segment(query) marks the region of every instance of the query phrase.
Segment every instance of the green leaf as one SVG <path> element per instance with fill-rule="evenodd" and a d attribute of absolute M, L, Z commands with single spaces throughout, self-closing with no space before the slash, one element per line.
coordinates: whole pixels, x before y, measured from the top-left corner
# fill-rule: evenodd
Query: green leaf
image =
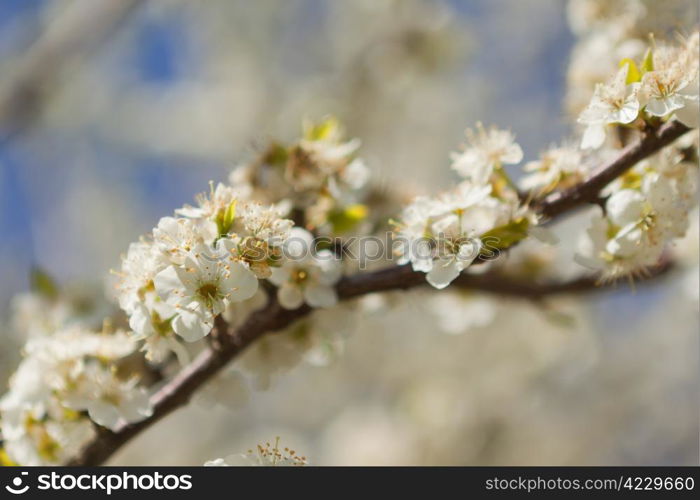
<path fill-rule="evenodd" d="M 366 218 L 368 214 L 368 206 L 361 204 L 354 204 L 348 206 L 341 210 L 334 211 L 329 214 L 328 219 L 329 223 L 333 226 L 333 231 L 336 233 L 343 233 L 351 230 L 360 222 Z"/>
<path fill-rule="evenodd" d="M 629 171 L 620 177 L 621 183 L 621 189 L 640 189 L 642 185 L 643 176 L 639 173 L 634 171 Z"/>
<path fill-rule="evenodd" d="M 654 70 L 653 57 L 653 52 L 652 48 L 648 48 L 643 59 L 641 68 L 642 74 L 649 72 Z"/>
<path fill-rule="evenodd" d="M 285 147 L 281 145 L 276 143 L 272 143 L 265 152 L 264 157 L 264 163 L 271 165 L 283 165 L 287 162 L 289 155 L 288 151 Z"/>
<path fill-rule="evenodd" d="M 306 122 L 304 125 L 304 139 L 312 141 L 332 140 L 340 135 L 340 123 L 334 116 L 327 116 L 320 123 Z"/>
<path fill-rule="evenodd" d="M 59 293 L 59 288 L 54 279 L 46 272 L 42 268 L 34 267 L 30 273 L 30 287 L 33 292 L 50 299 L 54 299 L 58 297 Z"/>
<path fill-rule="evenodd" d="M 620 61 L 619 67 L 628 66 L 628 71 L 626 80 L 626 84 L 629 84 L 641 81 L 641 74 L 636 64 L 631 58 L 625 58 Z"/>
<path fill-rule="evenodd" d="M 229 204 L 227 208 L 218 214 L 216 220 L 218 230 L 220 235 L 224 235 L 228 234 L 232 226 L 235 219 L 236 211 L 236 199 Z"/>
<path fill-rule="evenodd" d="M 520 218 L 486 232 L 480 237 L 486 246 L 485 250 L 491 249 L 492 250 L 496 249 L 500 250 L 508 248 L 520 241 L 524 239 L 528 236 L 529 221 L 525 218 Z"/>
<path fill-rule="evenodd" d="M 18 464 L 13 461 L 9 456 L 4 448 L 0 448 L 0 466 L 17 466 Z"/>

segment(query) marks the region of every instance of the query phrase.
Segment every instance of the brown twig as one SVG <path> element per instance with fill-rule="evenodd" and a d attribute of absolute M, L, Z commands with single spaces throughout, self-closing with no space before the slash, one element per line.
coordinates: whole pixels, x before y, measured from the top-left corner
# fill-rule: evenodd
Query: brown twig
<path fill-rule="evenodd" d="M 268 333 L 281 330 L 310 313 L 312 309 L 306 305 L 291 311 L 282 308 L 272 295 L 264 308 L 250 315 L 243 325 L 232 331 L 223 319 L 218 319 L 213 334 L 216 341 L 198 355 L 196 359 L 152 396 L 153 415 L 145 420 L 110 431 L 100 427 L 98 436 L 68 465 L 100 465 L 134 437 L 189 401 L 193 394 L 223 367 L 257 339 Z M 689 129 L 677 121 L 666 124 L 656 131 L 649 131 L 637 142 L 624 149 L 619 157 L 596 170 L 588 180 L 570 190 L 553 194 L 533 205 L 535 209 L 543 218 L 552 219 L 585 202 L 595 202 L 602 188 L 637 163 L 686 133 Z M 455 287 L 506 296 L 538 299 L 553 295 L 590 292 L 599 288 L 595 278 L 585 277 L 571 281 L 541 284 L 511 278 L 491 272 L 480 275 L 462 274 L 452 283 Z M 337 285 L 339 300 L 348 300 L 372 293 L 411 289 L 425 284 L 425 275 L 405 265 L 345 277 Z M 651 272 L 649 278 L 668 272 L 669 264 L 662 264 Z"/>
<path fill-rule="evenodd" d="M 647 129 L 640 140 L 627 146 L 617 157 L 596 169 L 586 181 L 565 191 L 553 193 L 534 205 L 535 210 L 545 219 L 553 218 L 582 204 L 592 202 L 598 199 L 599 192 L 612 181 L 624 173 L 640 161 L 650 156 L 679 138 L 690 130 L 687 126 L 677 121 L 671 121 L 656 129 Z"/>

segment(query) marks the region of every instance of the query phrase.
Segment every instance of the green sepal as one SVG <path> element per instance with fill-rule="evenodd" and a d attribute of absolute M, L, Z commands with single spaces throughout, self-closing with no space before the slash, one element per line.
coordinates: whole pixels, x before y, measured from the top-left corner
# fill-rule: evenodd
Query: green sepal
<path fill-rule="evenodd" d="M 628 71 L 625 84 L 629 84 L 634 83 L 641 81 L 641 74 L 636 64 L 631 58 L 625 58 L 620 61 L 619 66 L 622 67 L 627 65 Z"/>
<path fill-rule="evenodd" d="M 218 231 L 220 236 L 228 234 L 232 226 L 235 219 L 236 211 L 236 205 L 237 201 L 235 200 L 228 205 L 225 210 L 220 211 L 217 215 L 216 222 Z"/>
<path fill-rule="evenodd" d="M 264 163 L 271 165 L 285 165 L 289 157 L 289 153 L 286 147 L 280 144 L 276 143 L 272 143 L 265 152 L 263 159 Z"/>
<path fill-rule="evenodd" d="M 641 69 L 642 74 L 647 72 L 654 71 L 653 56 L 653 52 L 652 48 L 648 48 L 645 54 L 644 58 L 642 62 Z"/>
<path fill-rule="evenodd" d="M 303 135 L 305 140 L 314 141 L 331 140 L 339 135 L 340 129 L 340 123 L 334 116 L 327 116 L 320 123 L 306 122 L 304 125 Z"/>
<path fill-rule="evenodd" d="M 500 250 L 506 249 L 514 245 L 524 239 L 528 236 L 529 220 L 523 217 L 506 224 L 495 228 L 483 234 L 480 239 L 486 244 L 485 251 L 497 249 Z"/>
<path fill-rule="evenodd" d="M 54 279 L 45 271 L 38 267 L 34 267 L 30 273 L 30 287 L 33 292 L 50 299 L 54 299 L 58 297 L 59 293 L 59 288 Z"/>
<path fill-rule="evenodd" d="M 366 218 L 368 214 L 368 206 L 361 204 L 354 204 L 343 208 L 343 209 L 332 211 L 328 216 L 328 222 L 332 225 L 334 233 L 344 233 L 349 231 Z"/>

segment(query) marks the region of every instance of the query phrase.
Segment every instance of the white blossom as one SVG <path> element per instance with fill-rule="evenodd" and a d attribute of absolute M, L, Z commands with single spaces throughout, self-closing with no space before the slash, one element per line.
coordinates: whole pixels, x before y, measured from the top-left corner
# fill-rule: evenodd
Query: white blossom
<path fill-rule="evenodd" d="M 274 206 L 265 206 L 256 202 L 244 202 L 237 207 L 236 215 L 229 228 L 229 236 L 220 240 L 222 247 L 236 258 L 246 263 L 255 276 L 261 279 L 269 277 L 273 267 L 279 265 L 281 258 L 281 249 L 289 235 L 293 222 L 288 219 L 282 219 L 278 208 Z"/>
<path fill-rule="evenodd" d="M 59 465 L 75 455 L 95 435 L 91 420 L 98 424 L 114 429 L 121 423 L 141 421 L 152 413 L 145 389 L 139 386 L 136 378 L 124 382 L 117 376 L 114 363 L 136 350 L 136 343 L 125 332 L 95 333 L 76 327 L 58 331 L 50 336 L 31 339 L 25 347 L 25 357 L 10 381 L 9 390 L 0 401 L 0 417 L 5 449 L 12 460 L 21 465 Z M 81 414 L 79 410 L 87 410 L 90 419 Z"/>
<path fill-rule="evenodd" d="M 177 217 L 163 217 L 150 235 L 131 245 L 118 274 L 121 278 L 117 286 L 119 304 L 129 317 L 129 323 L 136 339 L 142 341 L 147 360 L 160 364 L 174 353 L 182 364 L 190 357 L 179 339 L 191 342 L 200 339 L 211 331 L 215 317 L 225 311 L 231 304 L 247 300 L 257 291 L 257 279 L 269 277 L 272 268 L 281 264 L 281 249 L 293 224 L 291 220 L 283 219 L 277 207 L 239 198 L 241 190 L 220 183 L 215 186 L 212 182 L 209 193 L 197 196 L 197 206 L 187 206 L 176 211 Z"/>
<path fill-rule="evenodd" d="M 6 395 L 0 403 L 0 427 L 3 437 L 3 448 L 14 463 L 27 466 L 60 465 L 74 456 L 95 436 L 94 428 L 90 420 L 68 411 L 53 400 L 49 400 L 42 404 L 34 404 L 26 402 L 9 400 Z"/>
<path fill-rule="evenodd" d="M 333 224 L 329 220 L 332 216 L 361 203 L 364 189 L 372 173 L 364 160 L 356 155 L 360 144 L 358 139 L 345 140 L 341 124 L 333 117 L 327 117 L 317 122 L 304 121 L 302 138 L 290 144 L 273 142 L 252 161 L 236 167 L 229 177 L 229 182 L 242 199 L 258 201 L 262 203 L 274 204 L 281 214 L 287 214 L 294 210 L 303 214 L 307 227 L 320 228 Z"/>
<path fill-rule="evenodd" d="M 698 56 L 700 36 L 696 30 L 681 46 L 665 46 L 657 48 L 653 54 L 653 70 L 645 72 L 641 80 L 640 98 L 645 107 L 646 112 L 654 116 L 663 117 L 675 112 L 677 118 L 690 126 L 698 126 L 698 79 L 699 63 Z"/>
<path fill-rule="evenodd" d="M 342 270 L 340 262 L 329 249 L 315 251 L 313 237 L 309 232 L 299 228 L 293 228 L 288 243 L 296 244 L 296 249 L 288 249 L 289 255 L 281 267 L 273 269 L 269 281 L 277 286 L 277 298 L 283 308 L 290 309 L 296 309 L 305 303 L 312 307 L 329 307 L 335 305 L 338 299 L 334 286 L 341 276 Z"/>
<path fill-rule="evenodd" d="M 466 133 L 468 141 L 462 152 L 452 154 L 452 167 L 459 175 L 470 180 L 479 186 L 487 183 L 496 169 L 500 169 L 504 164 L 517 164 L 523 159 L 523 153 L 521 147 L 514 140 L 514 136 L 509 130 L 501 130 L 495 127 L 485 129 L 481 123 L 477 123 L 476 131 L 467 128 Z"/>
<path fill-rule="evenodd" d="M 403 209 L 398 224 L 398 235 L 401 240 L 402 246 L 398 263 L 403 264 L 410 262 L 414 271 L 428 272 L 432 269 L 433 255 L 430 228 L 432 218 L 440 214 L 441 208 L 438 202 L 428 197 L 422 196 L 417 198 Z"/>
<path fill-rule="evenodd" d="M 233 464 L 229 464 L 224 458 L 218 458 L 211 460 L 207 461 L 202 465 L 206 467 L 208 466 L 219 467 L 231 466 Z"/>
<path fill-rule="evenodd" d="M 197 195 L 196 199 L 198 206 L 185 205 L 184 207 L 176 210 L 175 214 L 188 218 L 214 220 L 223 215 L 228 208 L 237 201 L 238 197 L 236 192 L 233 188 L 222 183 L 215 184 L 211 183 L 208 195 L 204 193 Z"/>
<path fill-rule="evenodd" d="M 492 229 L 508 222 L 513 212 L 512 204 L 491 196 L 491 185 L 477 186 L 468 181 L 464 181 L 453 190 L 442 194 L 435 199 L 419 198 L 405 208 L 400 219 L 397 223 L 397 235 L 401 244 L 399 264 L 410 262 L 415 271 L 425 272 L 427 280 L 434 288 L 443 289 L 477 258 L 482 248 L 480 236 Z"/>
<path fill-rule="evenodd" d="M 154 277 L 169 264 L 165 257 L 153 243 L 143 240 L 131 244 L 126 255 L 122 259 L 121 271 L 117 273 L 121 278 L 117 286 L 117 297 L 121 308 L 129 315 L 130 327 L 137 333 L 147 335 L 153 333 L 154 327 L 151 322 L 152 314 L 146 303 L 146 298 L 154 294 Z M 165 312 L 164 318 L 169 316 L 169 312 Z"/>
<path fill-rule="evenodd" d="M 348 161 L 360 146 L 360 141 L 356 138 L 344 142 L 343 135 L 343 128 L 338 120 L 333 117 L 327 117 L 317 123 L 307 120 L 303 122 L 304 136 L 299 142 L 301 149 L 313 159 L 322 173 L 330 173 L 344 169 Z"/>
<path fill-rule="evenodd" d="M 152 409 L 147 389 L 138 386 L 138 379 L 134 378 L 124 381 L 118 380 L 109 368 L 95 364 L 87 366 L 83 374 L 84 382 L 62 400 L 64 405 L 75 410 L 83 410 L 87 411 L 92 421 L 109 429 L 116 430 L 120 424 L 138 422 L 152 415 Z"/>
<path fill-rule="evenodd" d="M 228 303 L 246 300 L 254 295 L 258 286 L 257 279 L 244 263 L 236 260 L 225 252 L 214 253 L 207 246 L 199 245 L 186 255 L 183 266 L 171 265 L 159 273 L 154 279 L 155 289 L 160 297 L 176 311 L 171 323 L 173 330 L 186 341 L 193 342 L 207 335 L 213 327 L 214 318 L 223 311 Z"/>
<path fill-rule="evenodd" d="M 344 168 L 339 172 L 339 178 L 342 182 L 344 184 L 355 190 L 360 190 L 366 185 L 370 178 L 371 172 L 368 166 L 362 158 L 355 158 Z M 340 192 L 337 193 L 342 196 Z"/>
<path fill-rule="evenodd" d="M 610 194 L 605 205 L 605 213 L 597 209 L 593 215 L 590 226 L 581 242 L 577 261 L 582 265 L 601 272 L 606 279 L 613 279 L 624 276 L 633 276 L 658 263 L 668 243 L 685 235 L 689 224 L 689 211 L 697 202 L 697 166 L 670 157 L 668 152 L 663 152 L 643 163 L 609 188 Z M 625 181 L 633 187 L 624 187 Z"/>
<path fill-rule="evenodd" d="M 627 124 L 635 120 L 639 114 L 640 104 L 638 95 L 640 84 L 636 82 L 628 84 L 626 82 L 630 65 L 626 65 L 620 68 L 612 80 L 605 84 L 596 84 L 595 90 L 590 102 L 577 119 L 579 123 L 586 125 L 581 144 L 584 149 L 596 149 L 603 145 L 606 136 L 605 129 L 606 125 L 618 123 Z"/>
<path fill-rule="evenodd" d="M 525 172 L 531 172 L 521 180 L 520 185 L 523 189 L 530 190 L 539 189 L 542 194 L 549 192 L 554 189 L 566 189 L 583 180 L 585 173 L 585 168 L 583 164 L 583 156 L 580 150 L 569 145 L 564 145 L 557 147 L 553 147 L 543 152 L 539 160 L 527 162 L 524 167 Z"/>
<path fill-rule="evenodd" d="M 195 219 L 168 217 L 162 217 L 153 232 L 153 239 L 156 247 L 165 254 L 165 258 L 171 263 L 182 264 L 186 255 L 197 245 L 213 243 L 218 235 L 216 222 L 206 219 Z"/>
<path fill-rule="evenodd" d="M 14 296 L 11 301 L 11 321 L 12 331 L 22 340 L 49 335 L 58 330 L 72 326 L 93 326 L 101 321 L 104 315 L 111 311 L 109 306 L 93 294 L 72 290 L 57 290 L 53 293 L 48 293 L 44 290 L 35 289 Z"/>
<path fill-rule="evenodd" d="M 171 260 L 181 264 L 186 252 L 185 247 L 180 245 L 183 240 L 175 237 L 183 235 L 185 226 L 191 228 L 192 223 L 184 219 L 163 218 L 158 225 L 158 242 L 152 242 L 145 240 L 131 244 L 127 254 L 123 257 L 121 270 L 118 274 L 121 278 L 117 286 L 119 304 L 129 317 L 129 326 L 134 331 L 134 339 L 144 341 L 143 348 L 148 360 L 156 363 L 164 361 L 174 351 L 182 362 L 188 358 L 184 349 L 175 337 L 171 324 L 171 319 L 176 312 L 173 306 L 160 298 L 155 289 L 155 276 L 169 265 Z"/>
<path fill-rule="evenodd" d="M 278 436 L 275 441 L 274 445 L 267 442 L 263 444 L 258 444 L 254 450 L 250 449 L 244 454 L 233 455 L 223 458 L 219 458 L 205 462 L 204 466 L 303 466 L 308 465 L 307 458 L 298 454 L 296 451 L 287 447 L 281 449 L 279 443 L 280 439 Z"/>

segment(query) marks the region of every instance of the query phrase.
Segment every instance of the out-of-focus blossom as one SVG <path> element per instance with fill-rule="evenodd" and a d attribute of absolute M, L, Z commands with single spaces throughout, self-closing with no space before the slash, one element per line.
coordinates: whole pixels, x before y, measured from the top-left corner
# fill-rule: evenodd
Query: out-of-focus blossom
<path fill-rule="evenodd" d="M 279 446 L 280 437 L 277 437 L 273 446 L 268 442 L 256 446 L 255 450 L 251 449 L 244 454 L 238 455 L 232 455 L 225 458 L 219 458 L 205 462 L 204 466 L 239 466 L 243 465 L 248 466 L 303 466 L 308 465 L 307 458 L 298 454 L 295 450 L 286 447 L 282 449 Z"/>

